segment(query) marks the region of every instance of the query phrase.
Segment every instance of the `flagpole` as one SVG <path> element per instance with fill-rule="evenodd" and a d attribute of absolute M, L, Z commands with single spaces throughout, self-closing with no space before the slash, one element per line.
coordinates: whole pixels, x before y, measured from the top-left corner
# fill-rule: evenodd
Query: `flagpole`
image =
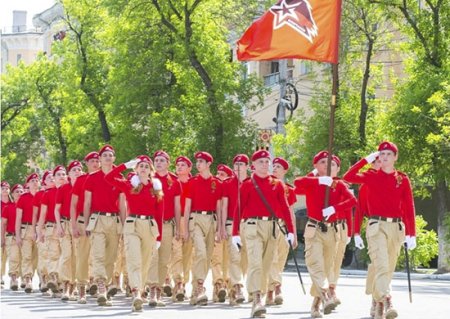
<path fill-rule="evenodd" d="M 333 151 L 334 141 L 335 114 L 337 101 L 338 87 L 338 63 L 334 64 L 331 64 L 332 68 L 332 93 L 330 107 L 330 112 L 329 133 L 328 148 L 327 171 L 327 176 L 331 176 L 331 164 Z M 328 207 L 329 201 L 330 187 L 326 187 L 326 190 L 324 204 L 324 208 Z"/>

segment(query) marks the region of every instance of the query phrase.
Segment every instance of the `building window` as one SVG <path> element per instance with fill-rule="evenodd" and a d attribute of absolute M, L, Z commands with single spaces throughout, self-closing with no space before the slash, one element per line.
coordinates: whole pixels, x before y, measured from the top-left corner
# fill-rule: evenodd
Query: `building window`
<path fill-rule="evenodd" d="M 19 61 L 22 60 L 22 55 L 21 54 L 17 54 L 17 59 L 16 63 L 19 64 Z"/>
<path fill-rule="evenodd" d="M 272 75 L 274 73 L 278 73 L 279 71 L 279 62 L 271 62 L 271 71 Z"/>

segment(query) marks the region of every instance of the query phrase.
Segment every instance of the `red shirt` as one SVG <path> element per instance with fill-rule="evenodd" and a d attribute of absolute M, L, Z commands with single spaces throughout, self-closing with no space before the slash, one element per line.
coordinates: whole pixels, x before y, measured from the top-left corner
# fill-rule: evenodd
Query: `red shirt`
<path fill-rule="evenodd" d="M 3 213 L 7 206 L 11 203 L 13 202 L 9 201 L 7 202 L 1 201 L 1 213 L 3 216 Z"/>
<path fill-rule="evenodd" d="M 282 218 L 285 222 L 289 233 L 293 233 L 293 223 L 286 197 L 284 183 L 272 176 L 269 176 L 262 178 L 254 174 L 252 176 L 266 199 L 268 203 L 275 213 L 277 218 Z M 267 209 L 254 186 L 251 177 L 242 183 L 241 190 L 241 207 L 242 213 L 238 215 L 235 213 L 235 218 L 240 215 L 242 219 L 257 217 L 273 217 L 270 211 Z M 233 235 L 239 235 L 239 230 L 240 220 L 235 219 L 233 223 Z"/>
<path fill-rule="evenodd" d="M 37 220 L 39 220 L 41 205 L 42 198 L 44 194 L 45 190 L 39 190 L 35 195 L 33 201 L 33 208 L 36 207 L 37 207 L 38 212 L 37 215 Z"/>
<path fill-rule="evenodd" d="M 287 200 L 289 206 L 290 206 L 294 205 L 297 201 L 297 199 L 295 193 L 295 189 L 292 185 L 285 183 L 285 193 Z"/>
<path fill-rule="evenodd" d="M 217 178 L 211 175 L 209 178 L 205 179 L 200 175 L 196 175 L 189 180 L 188 188 L 186 198 L 190 198 L 192 202 L 191 205 L 191 212 L 196 211 L 216 211 L 217 206 L 217 202 L 221 199 L 222 195 L 222 182 Z"/>
<path fill-rule="evenodd" d="M 306 195 L 307 216 L 311 218 L 320 221 L 324 220 L 322 210 L 324 207 L 325 194 L 327 185 L 319 185 L 319 177 L 300 177 L 295 180 L 295 193 L 301 195 Z M 343 182 L 339 180 L 334 180 L 333 184 L 330 190 L 329 202 L 329 206 L 333 206 L 336 212 L 336 213 L 330 216 L 326 222 L 330 223 L 337 220 L 339 212 L 351 209 L 357 203 L 356 199 Z"/>
<path fill-rule="evenodd" d="M 125 194 L 128 204 L 128 213 L 140 215 L 153 216 L 157 222 L 160 235 L 157 240 L 160 240 L 162 232 L 162 219 L 164 211 L 164 201 L 157 198 L 153 193 L 153 186 L 151 182 L 143 186 L 143 187 L 138 194 L 133 193 L 133 187 L 130 181 L 124 179 L 120 173 L 126 169 L 126 165 L 121 164 L 106 175 L 105 180 Z"/>
<path fill-rule="evenodd" d="M 368 187 L 364 184 L 363 183 L 360 187 L 358 197 L 358 203 L 355 210 L 354 231 L 355 234 L 360 234 L 361 226 L 364 216 L 369 216 L 368 209 L 368 204 L 367 200 L 368 194 Z"/>
<path fill-rule="evenodd" d="M 234 218 L 235 213 L 237 213 L 238 207 L 238 179 L 236 176 L 232 176 L 232 177 L 228 179 L 223 182 L 223 197 L 228 199 L 227 218 L 233 220 Z M 242 182 L 241 185 L 242 187 Z"/>
<path fill-rule="evenodd" d="M 45 222 L 50 222 L 54 223 L 56 222 L 54 213 L 56 201 L 56 195 L 58 188 L 54 187 L 49 189 L 45 190 L 44 194 L 43 194 L 41 202 L 41 206 L 47 206 L 47 210 L 45 218 Z"/>
<path fill-rule="evenodd" d="M 13 202 L 11 202 L 3 207 L 2 208 L 2 218 L 3 218 L 7 220 L 6 228 L 6 232 L 15 234 L 16 213 L 16 204 Z"/>
<path fill-rule="evenodd" d="M 25 193 L 21 195 L 17 203 L 16 208 L 18 208 L 22 209 L 22 218 L 21 222 L 24 223 L 32 223 L 33 213 L 33 203 L 34 195 L 33 195 L 29 192 L 30 193 Z"/>
<path fill-rule="evenodd" d="M 80 176 L 79 176 L 75 182 L 72 189 L 72 194 L 77 196 L 78 198 L 76 209 L 76 217 L 78 218 L 79 215 L 84 213 L 83 212 L 84 208 L 84 204 L 85 188 L 84 189 L 85 182 L 89 174 L 84 174 Z"/>
<path fill-rule="evenodd" d="M 406 228 L 406 235 L 415 236 L 415 211 L 411 185 L 407 175 L 396 170 L 391 173 L 386 173 L 381 169 L 377 171 L 371 170 L 359 174 L 359 170 L 367 164 L 366 160 L 362 159 L 350 168 L 343 178 L 350 183 L 366 184 L 368 189 L 367 199 L 369 216 L 378 216 L 396 218 L 402 218 Z"/>
<path fill-rule="evenodd" d="M 100 212 L 119 213 L 119 209 L 118 204 L 120 191 L 111 184 L 105 180 L 105 173 L 101 169 L 97 171 L 92 173 L 87 177 L 84 185 L 85 191 L 90 191 L 92 194 L 91 208 L 91 212 Z"/>
<path fill-rule="evenodd" d="M 162 176 L 157 173 L 156 172 L 155 177 L 161 181 L 163 189 L 164 197 L 164 211 L 163 220 L 169 220 L 175 217 L 175 197 L 181 195 L 181 184 L 179 181 L 177 176 L 169 172 L 169 173 L 164 176 Z"/>
<path fill-rule="evenodd" d="M 61 204 L 60 211 L 60 215 L 61 217 L 65 217 L 70 219 L 70 206 L 72 191 L 73 188 L 71 183 L 70 182 L 58 188 L 56 195 L 56 204 Z"/>
<path fill-rule="evenodd" d="M 181 206 L 181 216 L 184 216 L 185 202 L 188 190 L 188 187 L 189 181 L 185 182 L 181 182 L 180 180 L 181 190 L 180 202 Z"/>

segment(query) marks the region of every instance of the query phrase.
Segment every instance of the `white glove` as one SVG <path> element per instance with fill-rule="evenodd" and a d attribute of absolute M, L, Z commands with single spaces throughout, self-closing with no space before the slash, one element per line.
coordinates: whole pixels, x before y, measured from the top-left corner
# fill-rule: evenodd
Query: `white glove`
<path fill-rule="evenodd" d="M 360 235 L 354 235 L 354 237 L 355 247 L 359 249 L 363 249 L 365 246 L 363 240 Z"/>
<path fill-rule="evenodd" d="M 156 241 L 156 248 L 158 251 L 159 247 L 160 249 L 161 243 L 160 241 Z"/>
<path fill-rule="evenodd" d="M 329 206 L 329 207 L 322 209 L 322 213 L 326 220 L 328 220 L 328 219 L 331 215 L 335 214 L 335 208 L 333 206 Z"/>
<path fill-rule="evenodd" d="M 138 186 L 140 184 L 140 180 L 139 176 L 135 175 L 131 178 L 131 180 L 130 181 L 132 185 L 134 188 Z"/>
<path fill-rule="evenodd" d="M 236 248 L 239 252 L 242 246 L 242 244 L 240 236 L 232 236 L 232 243 Z"/>
<path fill-rule="evenodd" d="M 379 151 L 376 151 L 365 157 L 365 160 L 369 163 L 371 163 L 375 161 L 376 157 L 378 157 L 380 153 Z"/>
<path fill-rule="evenodd" d="M 311 173 L 314 175 L 312 176 L 317 176 L 318 172 L 319 171 L 315 168 Z"/>
<path fill-rule="evenodd" d="M 294 240 L 295 238 L 293 233 L 288 233 L 285 237 L 285 238 L 288 243 L 290 242 L 292 246 L 294 244 Z"/>
<path fill-rule="evenodd" d="M 331 186 L 333 182 L 333 181 L 332 177 L 328 176 L 322 176 L 318 178 L 319 180 L 319 185 L 324 185 Z"/>
<path fill-rule="evenodd" d="M 127 169 L 134 168 L 137 164 L 140 161 L 137 159 L 133 159 L 125 163 L 125 165 Z"/>
<path fill-rule="evenodd" d="M 351 237 L 347 237 L 346 244 L 347 245 L 350 243 L 351 239 Z"/>
<path fill-rule="evenodd" d="M 410 236 L 408 234 L 405 238 L 405 242 L 408 250 L 412 250 L 416 248 L 416 237 L 414 236 Z"/>
<path fill-rule="evenodd" d="M 160 180 L 156 178 L 153 177 L 152 179 L 153 181 L 153 189 L 156 191 L 162 190 L 162 184 Z"/>

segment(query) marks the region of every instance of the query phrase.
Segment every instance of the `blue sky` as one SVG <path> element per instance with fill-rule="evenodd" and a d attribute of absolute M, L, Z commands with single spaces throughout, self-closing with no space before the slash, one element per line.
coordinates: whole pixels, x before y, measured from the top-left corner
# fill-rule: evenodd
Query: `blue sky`
<path fill-rule="evenodd" d="M 33 15 L 41 12 L 51 7 L 55 2 L 55 0 L 0 0 L 0 27 L 3 31 L 5 27 L 11 30 L 13 17 L 12 12 L 14 10 L 23 10 L 27 11 L 27 27 L 32 29 L 32 19 Z"/>

